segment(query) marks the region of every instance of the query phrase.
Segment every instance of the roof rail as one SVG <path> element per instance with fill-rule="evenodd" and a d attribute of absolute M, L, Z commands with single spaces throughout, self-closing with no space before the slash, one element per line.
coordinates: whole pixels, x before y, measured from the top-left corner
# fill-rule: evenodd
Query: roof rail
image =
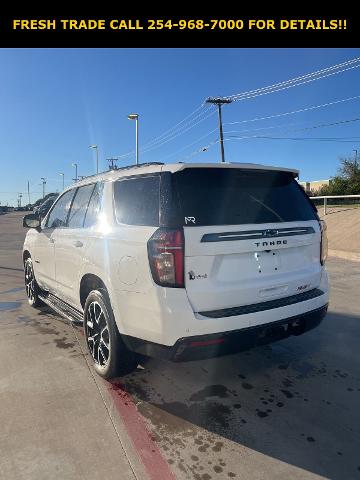
<path fill-rule="evenodd" d="M 131 165 L 126 166 L 122 167 L 116 168 L 116 170 L 121 170 L 135 168 L 147 166 L 156 165 L 164 165 L 164 163 L 162 162 L 145 162 L 147 163 L 142 163 Z"/>
<path fill-rule="evenodd" d="M 155 165 L 164 165 L 164 163 L 162 162 L 145 162 L 147 163 L 143 163 L 121 167 L 115 168 L 117 169 L 108 170 L 91 175 L 83 176 L 82 180 L 83 180 L 100 175 L 112 171 L 124 170 L 128 169 L 141 167 Z"/>

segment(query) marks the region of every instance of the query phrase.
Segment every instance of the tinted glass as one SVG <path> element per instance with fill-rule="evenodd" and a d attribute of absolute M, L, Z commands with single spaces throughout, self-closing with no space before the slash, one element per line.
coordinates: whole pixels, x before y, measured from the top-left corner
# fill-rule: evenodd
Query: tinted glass
<path fill-rule="evenodd" d="M 194 168 L 173 174 L 173 186 L 175 211 L 177 212 L 177 222 L 182 225 L 227 225 L 250 224 L 311 220 L 316 219 L 315 213 L 310 202 L 303 193 L 296 181 L 291 174 L 284 172 L 272 172 L 259 170 L 221 169 Z"/>
<path fill-rule="evenodd" d="M 42 217 L 45 217 L 46 214 L 50 209 L 52 205 L 56 199 L 57 198 L 53 198 L 45 201 L 39 208 L 39 212 Z"/>
<path fill-rule="evenodd" d="M 114 187 L 115 210 L 117 222 L 132 225 L 136 225 L 159 226 L 159 176 L 148 176 L 146 177 L 139 177 L 131 179 L 126 179 L 115 182 Z"/>
<path fill-rule="evenodd" d="M 90 227 L 94 225 L 97 221 L 98 215 L 100 211 L 101 207 L 101 203 L 103 187 L 103 183 L 97 183 L 92 193 L 86 214 L 85 218 L 84 227 Z"/>
<path fill-rule="evenodd" d="M 94 184 L 83 186 L 78 188 L 71 207 L 68 220 L 68 228 L 83 228 L 86 213 L 90 199 L 92 193 L 94 188 Z"/>
<path fill-rule="evenodd" d="M 50 213 L 46 223 L 46 226 L 50 228 L 58 228 L 65 227 L 66 225 L 68 213 L 70 208 L 72 199 L 74 195 L 76 189 L 71 189 L 73 190 L 68 191 L 63 195 L 58 200 Z"/>

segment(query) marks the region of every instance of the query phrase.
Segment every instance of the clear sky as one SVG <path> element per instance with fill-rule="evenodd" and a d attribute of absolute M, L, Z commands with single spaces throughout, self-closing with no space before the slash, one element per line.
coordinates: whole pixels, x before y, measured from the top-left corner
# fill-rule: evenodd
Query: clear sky
<path fill-rule="evenodd" d="M 219 143 L 195 155 L 190 154 L 217 140 L 217 124 L 217 116 L 213 114 L 189 130 L 166 143 L 158 141 L 155 148 L 142 152 L 141 147 L 171 128 L 200 106 L 206 96 L 225 96 L 269 85 L 336 64 L 360 55 L 360 49 L 1 49 L 0 54 L 0 200 L 2 204 L 15 204 L 19 192 L 24 193 L 23 204 L 27 202 L 26 186 L 29 179 L 32 202 L 42 195 L 41 176 L 47 179 L 46 191 L 62 191 L 61 171 L 65 173 L 65 184 L 69 184 L 75 172 L 70 163 L 77 162 L 80 176 L 95 173 L 95 154 L 88 146 L 93 143 L 98 144 L 101 170 L 108 169 L 106 158 L 123 154 L 133 150 L 135 141 L 135 123 L 127 119 L 127 113 L 139 113 L 140 161 L 182 161 L 219 162 Z M 235 131 L 247 136 L 335 137 L 360 137 L 360 122 L 308 130 L 300 130 L 308 127 L 360 117 L 360 98 L 328 107 L 282 117 L 242 124 L 225 124 L 280 113 L 360 95 L 360 67 L 328 78 L 273 94 L 234 103 L 223 109 L 225 139 Z M 225 141 L 226 160 L 230 161 L 253 162 L 300 168 L 302 181 L 328 178 L 336 173 L 339 156 L 353 156 L 353 149 L 360 148 L 360 140 L 351 142 L 300 141 L 249 138 Z M 133 155 L 118 162 L 119 166 L 133 163 Z M 200 109 L 198 121 L 207 115 Z"/>

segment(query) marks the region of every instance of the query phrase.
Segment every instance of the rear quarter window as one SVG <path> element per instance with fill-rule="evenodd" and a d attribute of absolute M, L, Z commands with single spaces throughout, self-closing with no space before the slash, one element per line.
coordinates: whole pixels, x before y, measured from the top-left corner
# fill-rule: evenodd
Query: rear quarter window
<path fill-rule="evenodd" d="M 181 225 L 194 226 L 253 224 L 316 220 L 316 214 L 310 201 L 303 193 L 291 173 L 285 172 L 258 170 L 203 168 L 189 168 L 172 175 L 173 206 L 177 223 Z"/>
<path fill-rule="evenodd" d="M 159 226 L 159 189 L 160 179 L 159 175 L 152 175 L 140 177 L 126 178 L 119 180 L 114 183 L 114 198 L 115 214 L 117 222 L 121 224 L 151 226 Z"/>

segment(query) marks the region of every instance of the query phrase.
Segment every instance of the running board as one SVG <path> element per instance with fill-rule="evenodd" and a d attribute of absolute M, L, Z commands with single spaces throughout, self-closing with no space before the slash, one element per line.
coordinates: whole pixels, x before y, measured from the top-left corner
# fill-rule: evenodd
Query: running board
<path fill-rule="evenodd" d="M 83 314 L 79 311 L 62 300 L 55 296 L 49 293 L 43 294 L 38 295 L 39 299 L 40 299 L 51 308 L 58 313 L 69 320 L 69 321 L 79 323 L 83 323 Z"/>

